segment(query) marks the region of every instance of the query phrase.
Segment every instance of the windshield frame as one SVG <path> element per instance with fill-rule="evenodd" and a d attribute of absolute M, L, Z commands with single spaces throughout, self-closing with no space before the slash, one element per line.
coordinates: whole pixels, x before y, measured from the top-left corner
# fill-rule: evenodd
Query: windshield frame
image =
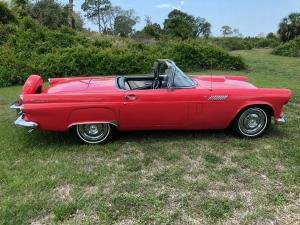
<path fill-rule="evenodd" d="M 171 71 L 172 71 L 169 75 L 170 77 L 168 85 L 167 84 L 168 89 L 188 89 L 195 88 L 197 85 L 197 83 L 189 76 L 185 73 L 178 67 L 177 67 L 175 63 L 171 61 L 171 63 L 167 64 L 170 69 L 171 67 Z M 175 76 L 180 76 L 184 79 L 189 80 L 187 81 L 191 83 L 191 85 L 187 85 L 177 86 L 174 85 L 175 81 Z"/>

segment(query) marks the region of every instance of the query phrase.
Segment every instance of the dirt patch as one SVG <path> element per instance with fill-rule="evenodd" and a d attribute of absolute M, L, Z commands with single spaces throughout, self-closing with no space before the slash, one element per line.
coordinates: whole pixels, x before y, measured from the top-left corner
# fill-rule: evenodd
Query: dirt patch
<path fill-rule="evenodd" d="M 197 171 L 202 170 L 203 166 L 202 158 L 200 157 L 199 157 L 195 159 L 193 159 L 185 155 L 184 155 L 180 158 L 183 158 L 181 159 L 187 163 L 187 171 L 190 172 L 199 172 Z"/>
<path fill-rule="evenodd" d="M 184 215 L 181 218 L 182 222 L 181 224 L 197 225 L 204 225 L 208 224 L 205 218 L 204 217 L 202 218 L 198 216 L 193 217 L 193 215 L 182 214 Z"/>
<path fill-rule="evenodd" d="M 274 209 L 276 213 L 275 214 L 275 218 L 276 224 L 300 224 L 300 199 L 299 199 L 294 202 L 295 203 L 283 207 L 282 209 L 278 208 Z"/>
<path fill-rule="evenodd" d="M 71 194 L 73 190 L 71 186 L 69 185 L 64 185 L 59 187 L 58 187 L 54 189 L 54 195 L 55 199 L 66 201 L 72 201 L 73 199 L 71 195 Z"/>
<path fill-rule="evenodd" d="M 122 221 L 117 224 L 119 225 L 131 225 L 135 224 L 135 220 L 131 219 L 124 219 L 126 220 L 122 220 Z"/>
<path fill-rule="evenodd" d="M 30 224 L 33 225 L 45 225 L 50 224 L 50 221 L 54 219 L 54 215 L 52 214 L 50 214 L 43 217 L 40 217 L 33 220 Z"/>
<path fill-rule="evenodd" d="M 89 197 L 97 193 L 98 191 L 98 187 L 96 186 L 89 186 L 85 188 L 84 191 L 84 195 L 88 197 Z"/>

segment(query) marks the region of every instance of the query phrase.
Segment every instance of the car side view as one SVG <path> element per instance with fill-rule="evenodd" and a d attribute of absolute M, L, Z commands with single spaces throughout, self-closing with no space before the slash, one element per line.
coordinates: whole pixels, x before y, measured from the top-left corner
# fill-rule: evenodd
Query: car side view
<path fill-rule="evenodd" d="M 48 131 L 67 131 L 71 130 L 79 141 L 90 144 L 99 144 L 109 140 L 115 131 L 154 130 L 191 130 L 224 129 L 230 126 L 237 135 L 250 138 L 259 137 L 267 131 L 273 117 L 276 125 L 285 124 L 282 108 L 288 103 L 292 95 L 291 91 L 287 89 L 259 88 L 248 82 L 246 76 L 189 76 L 180 70 L 173 61 L 166 59 L 155 61 L 153 75 L 145 76 L 113 76 L 57 78 L 49 79 L 48 87 L 43 88 L 43 79 L 38 75 L 30 75 L 24 85 L 19 100 L 11 105 L 10 108 L 16 110 L 18 115 L 15 125 L 28 128 L 29 130 L 38 129 Z"/>

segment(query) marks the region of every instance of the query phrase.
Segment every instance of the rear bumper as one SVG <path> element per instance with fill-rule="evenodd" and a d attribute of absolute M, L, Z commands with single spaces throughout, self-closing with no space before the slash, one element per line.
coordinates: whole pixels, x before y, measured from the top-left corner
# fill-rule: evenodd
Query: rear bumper
<path fill-rule="evenodd" d="M 14 102 L 16 103 L 14 103 L 10 105 L 10 109 L 15 110 L 16 110 L 16 111 L 18 115 L 22 114 L 24 107 L 23 105 L 18 105 L 18 103 Z"/>
<path fill-rule="evenodd" d="M 19 127 L 24 127 L 30 129 L 28 130 L 32 130 L 38 127 L 38 124 L 34 122 L 30 121 L 27 121 L 23 119 L 24 115 L 23 110 L 24 110 L 24 106 L 17 103 L 14 103 L 10 105 L 10 109 L 15 110 L 17 113 L 18 118 L 15 120 L 14 124 Z"/>
<path fill-rule="evenodd" d="M 19 116 L 14 123 L 16 126 L 23 127 L 30 129 L 34 129 L 38 127 L 38 124 L 34 122 L 30 121 L 25 121 L 23 118 L 23 114 Z"/>

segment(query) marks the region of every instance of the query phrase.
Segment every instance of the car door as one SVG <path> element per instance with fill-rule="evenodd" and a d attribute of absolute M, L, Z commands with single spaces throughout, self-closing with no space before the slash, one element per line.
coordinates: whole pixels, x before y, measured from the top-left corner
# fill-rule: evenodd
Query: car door
<path fill-rule="evenodd" d="M 189 98 L 187 93 L 185 89 L 177 89 L 173 90 L 167 89 L 156 89 L 152 90 L 129 90 L 124 93 L 124 101 L 121 107 L 120 112 L 120 123 L 119 125 L 121 130 L 132 130 L 155 129 L 179 129 L 184 128 L 187 120 L 188 114 L 188 104 Z"/>

